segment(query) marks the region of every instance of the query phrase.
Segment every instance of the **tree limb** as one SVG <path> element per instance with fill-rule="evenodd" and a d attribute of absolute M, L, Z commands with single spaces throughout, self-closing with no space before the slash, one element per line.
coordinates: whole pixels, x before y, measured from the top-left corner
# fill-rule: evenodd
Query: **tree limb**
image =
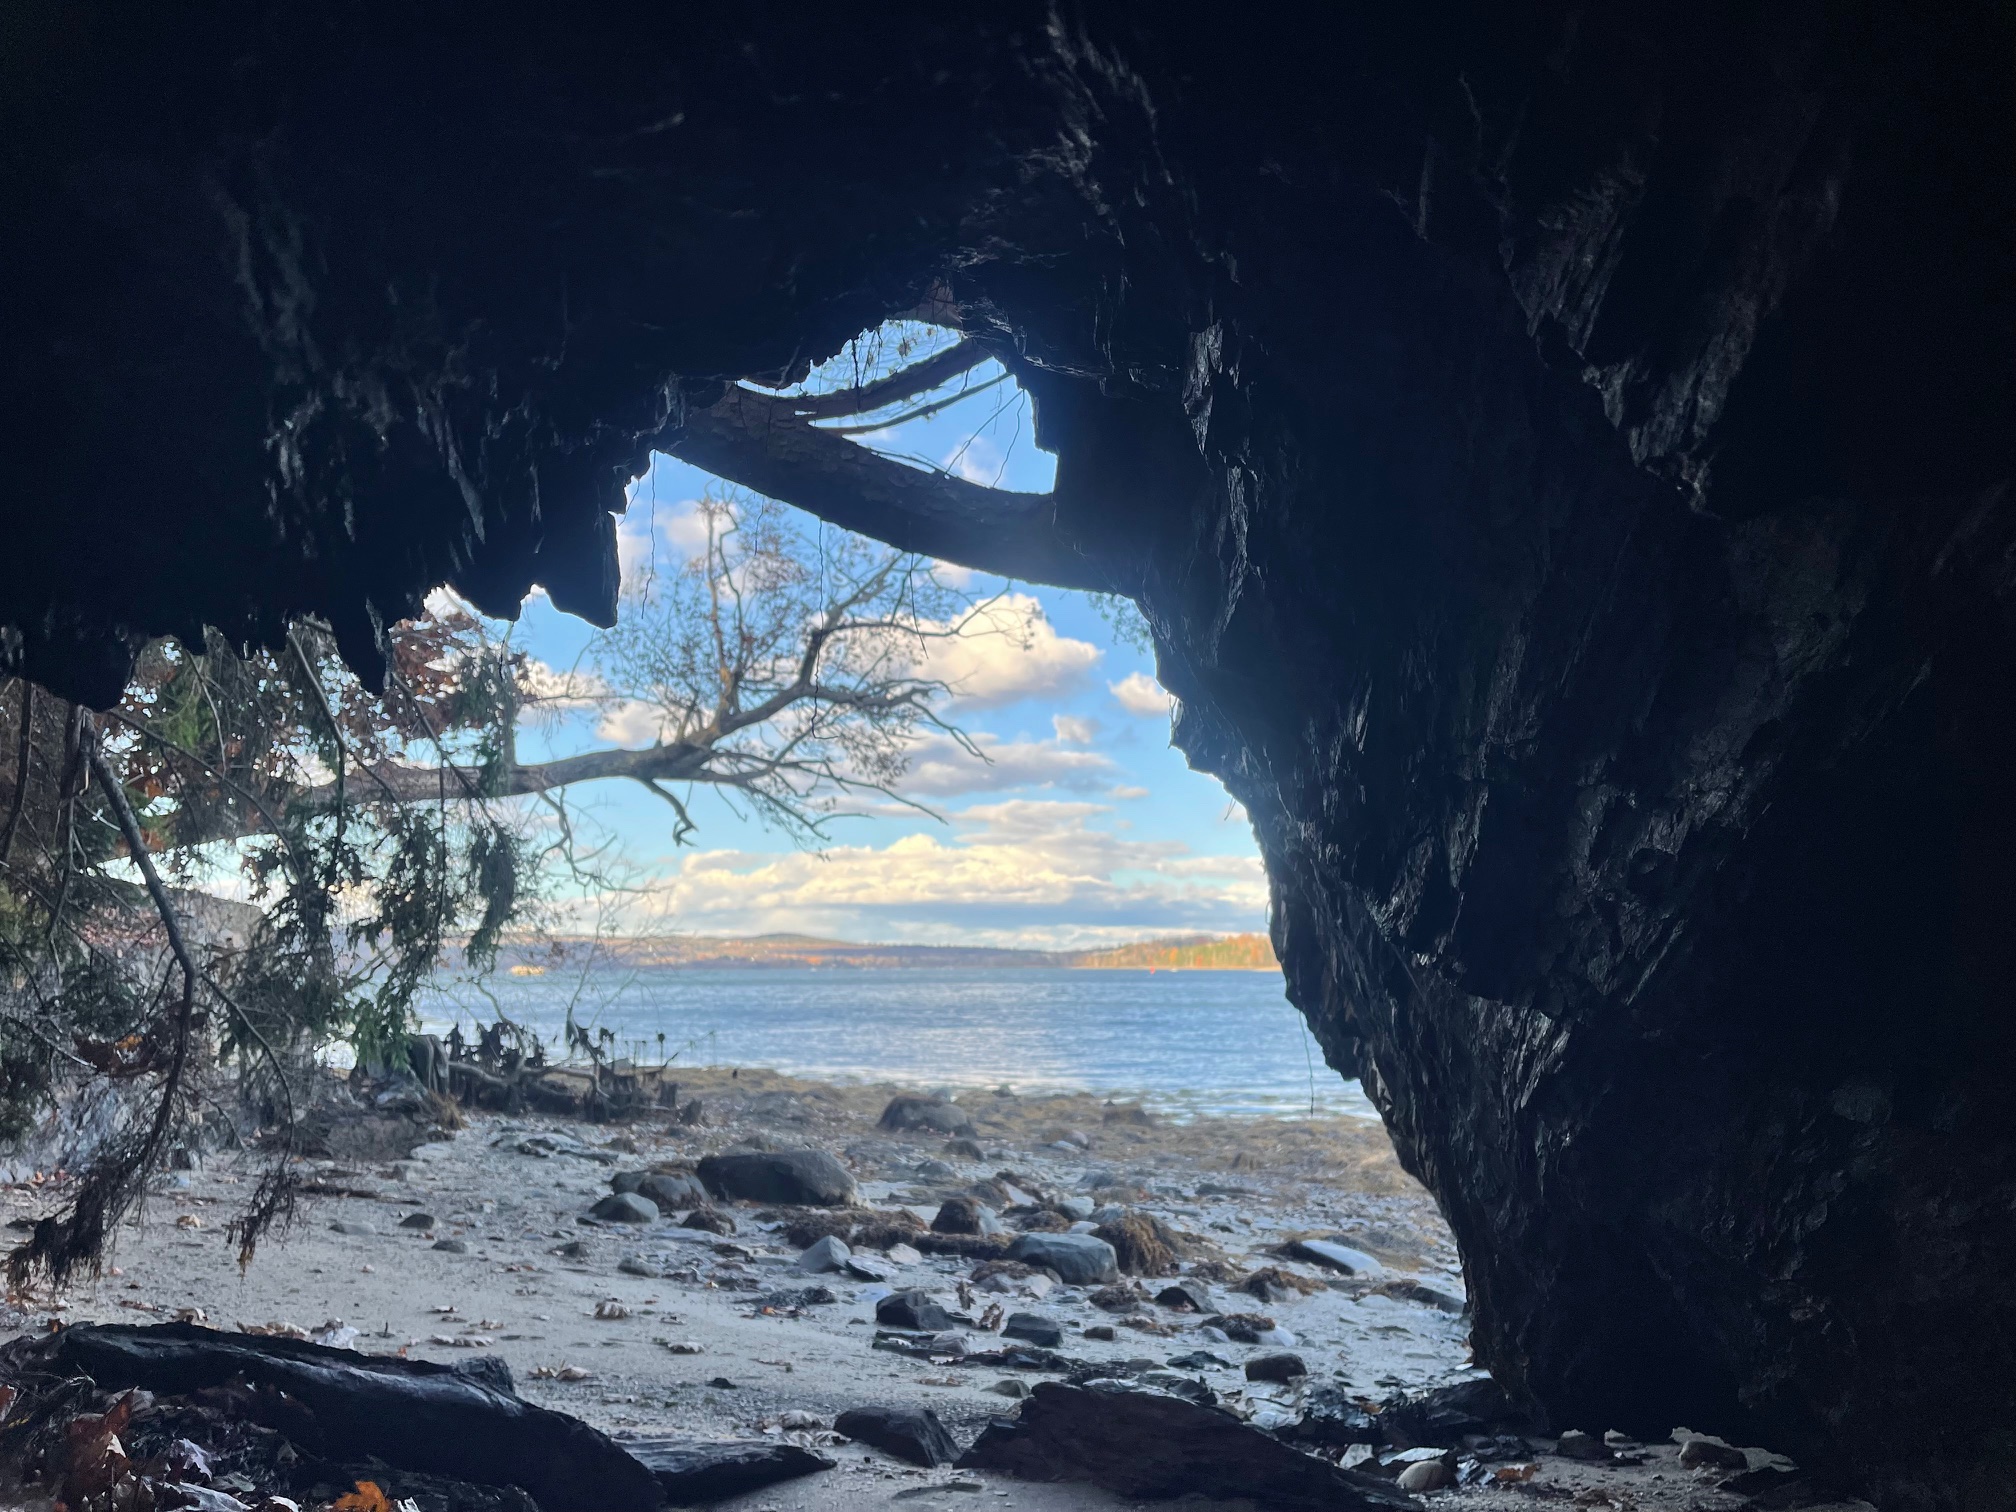
<path fill-rule="evenodd" d="M 912 468 L 808 423 L 791 401 L 735 386 L 714 406 L 688 414 L 683 427 L 663 433 L 657 444 L 667 452 L 764 495 L 796 505 L 837 525 L 911 552 L 1026 582 L 1099 592 L 1113 592 L 1113 582 L 1098 562 L 1080 552 L 1058 524 L 1056 496 L 988 488 L 946 475 Z"/>
<path fill-rule="evenodd" d="M 839 418 L 867 413 L 908 399 L 955 378 L 988 360 L 990 354 L 977 343 L 963 340 L 948 349 L 873 382 L 824 394 L 793 397 L 786 401 L 795 413 L 806 420 Z"/>

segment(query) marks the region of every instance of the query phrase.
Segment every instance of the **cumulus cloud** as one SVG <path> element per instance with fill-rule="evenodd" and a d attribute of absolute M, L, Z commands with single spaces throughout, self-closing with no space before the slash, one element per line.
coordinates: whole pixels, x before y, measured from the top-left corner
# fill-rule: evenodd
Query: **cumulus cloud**
<path fill-rule="evenodd" d="M 1079 745 L 1089 745 L 1097 738 L 1100 726 L 1096 719 L 1065 714 L 1052 714 L 1053 729 L 1058 740 Z"/>
<path fill-rule="evenodd" d="M 631 905 L 631 926 L 726 934 L 797 930 L 861 939 L 898 939 L 1066 945 L 1159 931 L 1255 929 L 1264 924 L 1267 895 L 1259 860 L 1251 856 L 1195 856 L 1177 840 L 1142 840 L 1100 826 L 1107 807 L 1083 801 L 1017 799 L 969 807 L 954 816 L 951 831 L 907 835 L 886 845 L 837 847 L 820 856 L 720 850 L 689 854 Z"/>
<path fill-rule="evenodd" d="M 935 733 L 920 740 L 914 748 L 909 771 L 899 787 L 900 792 L 931 798 L 1031 787 L 1060 788 L 1076 791 L 1097 791 L 1106 787 L 1118 769 L 1111 759 L 1099 753 L 1072 748 L 1056 741 L 1007 740 L 987 732 L 970 732 L 969 737 L 982 754 L 977 758 L 949 737 Z"/>
<path fill-rule="evenodd" d="M 1109 683 L 1109 688 L 1115 698 L 1128 713 L 1141 717 L 1166 716 L 1173 708 L 1174 698 L 1157 681 L 1144 672 L 1137 670 L 1117 682 Z"/>
<path fill-rule="evenodd" d="M 1008 594 L 991 604 L 969 632 L 929 642 L 915 675 L 940 681 L 951 687 L 956 702 L 966 708 L 996 707 L 1032 697 L 1060 695 L 1081 681 L 1104 654 L 1096 645 L 1060 635 L 1044 614 L 1040 602 L 1027 594 Z"/>

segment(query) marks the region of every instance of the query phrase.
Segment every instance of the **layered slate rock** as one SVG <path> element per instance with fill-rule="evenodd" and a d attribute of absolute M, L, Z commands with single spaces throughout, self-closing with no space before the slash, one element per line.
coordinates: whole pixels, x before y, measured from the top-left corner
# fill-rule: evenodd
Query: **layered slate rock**
<path fill-rule="evenodd" d="M 290 613 L 322 614 L 362 671 L 376 667 L 375 631 L 444 580 L 505 613 L 538 581 L 561 606 L 606 619 L 616 590 L 613 513 L 655 446 L 728 467 L 738 379 L 784 382 L 888 315 L 921 310 L 988 344 L 1034 397 L 1037 439 L 1059 455 L 1054 495 L 962 507 L 959 560 L 1136 596 L 1150 621 L 1182 748 L 1245 805 L 1266 861 L 1287 985 L 1337 1069 L 1360 1078 L 1462 1241 L 1477 1352 L 1524 1411 L 1663 1435 L 1677 1421 L 1835 1466 L 1886 1508 L 1978 1504 L 2016 1476 L 2006 1388 L 2016 1364 L 2016 1106 L 2001 1081 L 2016 1052 L 2016 781 L 2016 590 L 2011 13 L 1990 1 L 1718 9 L 1666 0 L 1601 13 L 1550 4 L 1336 9 L 1297 27 L 1010 3 L 929 19 L 847 13 L 750 35 L 744 13 L 593 11 L 560 31 L 495 15 L 475 52 L 454 24 L 368 3 L 333 30 L 302 9 L 117 15 L 37 30 L 3 58 L 10 363 L 0 371 L 0 654 L 64 692 L 109 702 L 141 636 L 213 625 L 272 644 Z M 766 453 L 746 482 L 917 547 L 947 518 L 862 499 Z M 106 493 L 93 459 L 145 457 L 149 488 Z"/>
<path fill-rule="evenodd" d="M 1038 1481 L 1090 1481 L 1122 1496 L 1144 1500 L 1185 1497 L 1244 1498 L 1280 1512 L 1401 1512 L 1415 1504 L 1383 1481 L 1337 1467 L 1246 1424 L 1224 1408 L 1105 1379 L 1078 1386 L 1039 1382 L 1014 1419 L 991 1424 L 959 1462 L 962 1468 L 990 1469 Z"/>

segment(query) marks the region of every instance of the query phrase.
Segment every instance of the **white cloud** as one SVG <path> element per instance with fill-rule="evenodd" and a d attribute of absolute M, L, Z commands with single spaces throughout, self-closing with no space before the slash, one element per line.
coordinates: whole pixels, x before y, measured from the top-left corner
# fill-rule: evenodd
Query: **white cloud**
<path fill-rule="evenodd" d="M 1125 800 L 1134 800 L 1149 797 L 1150 790 L 1144 787 L 1131 785 L 1123 785 L 1111 789 L 1111 796 Z"/>
<path fill-rule="evenodd" d="M 1066 945 L 1165 931 L 1257 929 L 1264 925 L 1268 892 L 1257 856 L 1195 857 L 1177 840 L 1139 840 L 1097 826 L 1107 808 L 1088 802 L 1019 799 L 969 807 L 955 816 L 952 831 L 905 836 L 884 846 L 838 846 L 821 855 L 711 851 L 688 855 L 631 906 L 630 926 L 725 934 L 796 930 L 853 938 Z"/>
<path fill-rule="evenodd" d="M 621 581 L 627 589 L 645 574 L 668 575 L 703 553 L 706 543 L 705 525 L 694 498 L 675 501 L 638 496 L 643 480 L 633 487 L 629 507 L 618 523 L 617 536 Z"/>
<path fill-rule="evenodd" d="M 917 742 L 908 773 L 897 790 L 925 797 L 945 797 L 1026 787 L 1062 788 L 1077 791 L 1097 791 L 1106 787 L 1118 768 L 1108 757 L 1095 752 L 1073 749 L 1055 741 L 1006 740 L 986 732 L 970 732 L 969 737 L 984 755 L 984 760 L 975 757 L 949 737 L 935 733 Z"/>
<path fill-rule="evenodd" d="M 930 641 L 914 674 L 946 683 L 953 691 L 956 702 L 971 709 L 998 706 L 1026 698 L 1057 695 L 1080 681 L 1100 659 L 1103 651 L 1092 644 L 1059 635 L 1034 597 L 1011 593 L 992 603 L 966 633 Z"/>
<path fill-rule="evenodd" d="M 1058 740 L 1079 745 L 1089 745 L 1096 739 L 1100 728 L 1099 721 L 1093 718 L 1062 714 L 1052 714 L 1053 729 Z"/>
<path fill-rule="evenodd" d="M 1171 713 L 1175 700 L 1157 681 L 1144 672 L 1137 670 L 1117 682 L 1108 685 L 1115 698 L 1128 713 L 1141 717 L 1164 716 Z"/>

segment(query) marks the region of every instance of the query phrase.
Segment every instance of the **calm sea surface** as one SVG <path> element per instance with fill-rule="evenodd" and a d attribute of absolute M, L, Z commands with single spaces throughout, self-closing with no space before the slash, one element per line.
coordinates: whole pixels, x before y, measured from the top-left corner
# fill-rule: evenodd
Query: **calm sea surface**
<path fill-rule="evenodd" d="M 480 997 L 439 994 L 425 1008 L 428 1029 L 487 1021 L 499 1010 L 558 1047 L 570 1002 L 582 1025 L 614 1031 L 616 1052 L 656 1061 L 660 1042 L 684 1064 L 751 1066 L 822 1080 L 883 1080 L 950 1089 L 1009 1085 L 1021 1092 L 1076 1090 L 1139 1095 L 1153 1108 L 1172 1115 L 1305 1116 L 1311 1112 L 1376 1116 L 1358 1086 L 1328 1069 L 1273 972 L 1166 972 L 1047 969 L 815 969 L 605 968 L 586 978 L 563 969 L 533 979 L 497 975 L 487 985 L 495 1006 Z"/>

